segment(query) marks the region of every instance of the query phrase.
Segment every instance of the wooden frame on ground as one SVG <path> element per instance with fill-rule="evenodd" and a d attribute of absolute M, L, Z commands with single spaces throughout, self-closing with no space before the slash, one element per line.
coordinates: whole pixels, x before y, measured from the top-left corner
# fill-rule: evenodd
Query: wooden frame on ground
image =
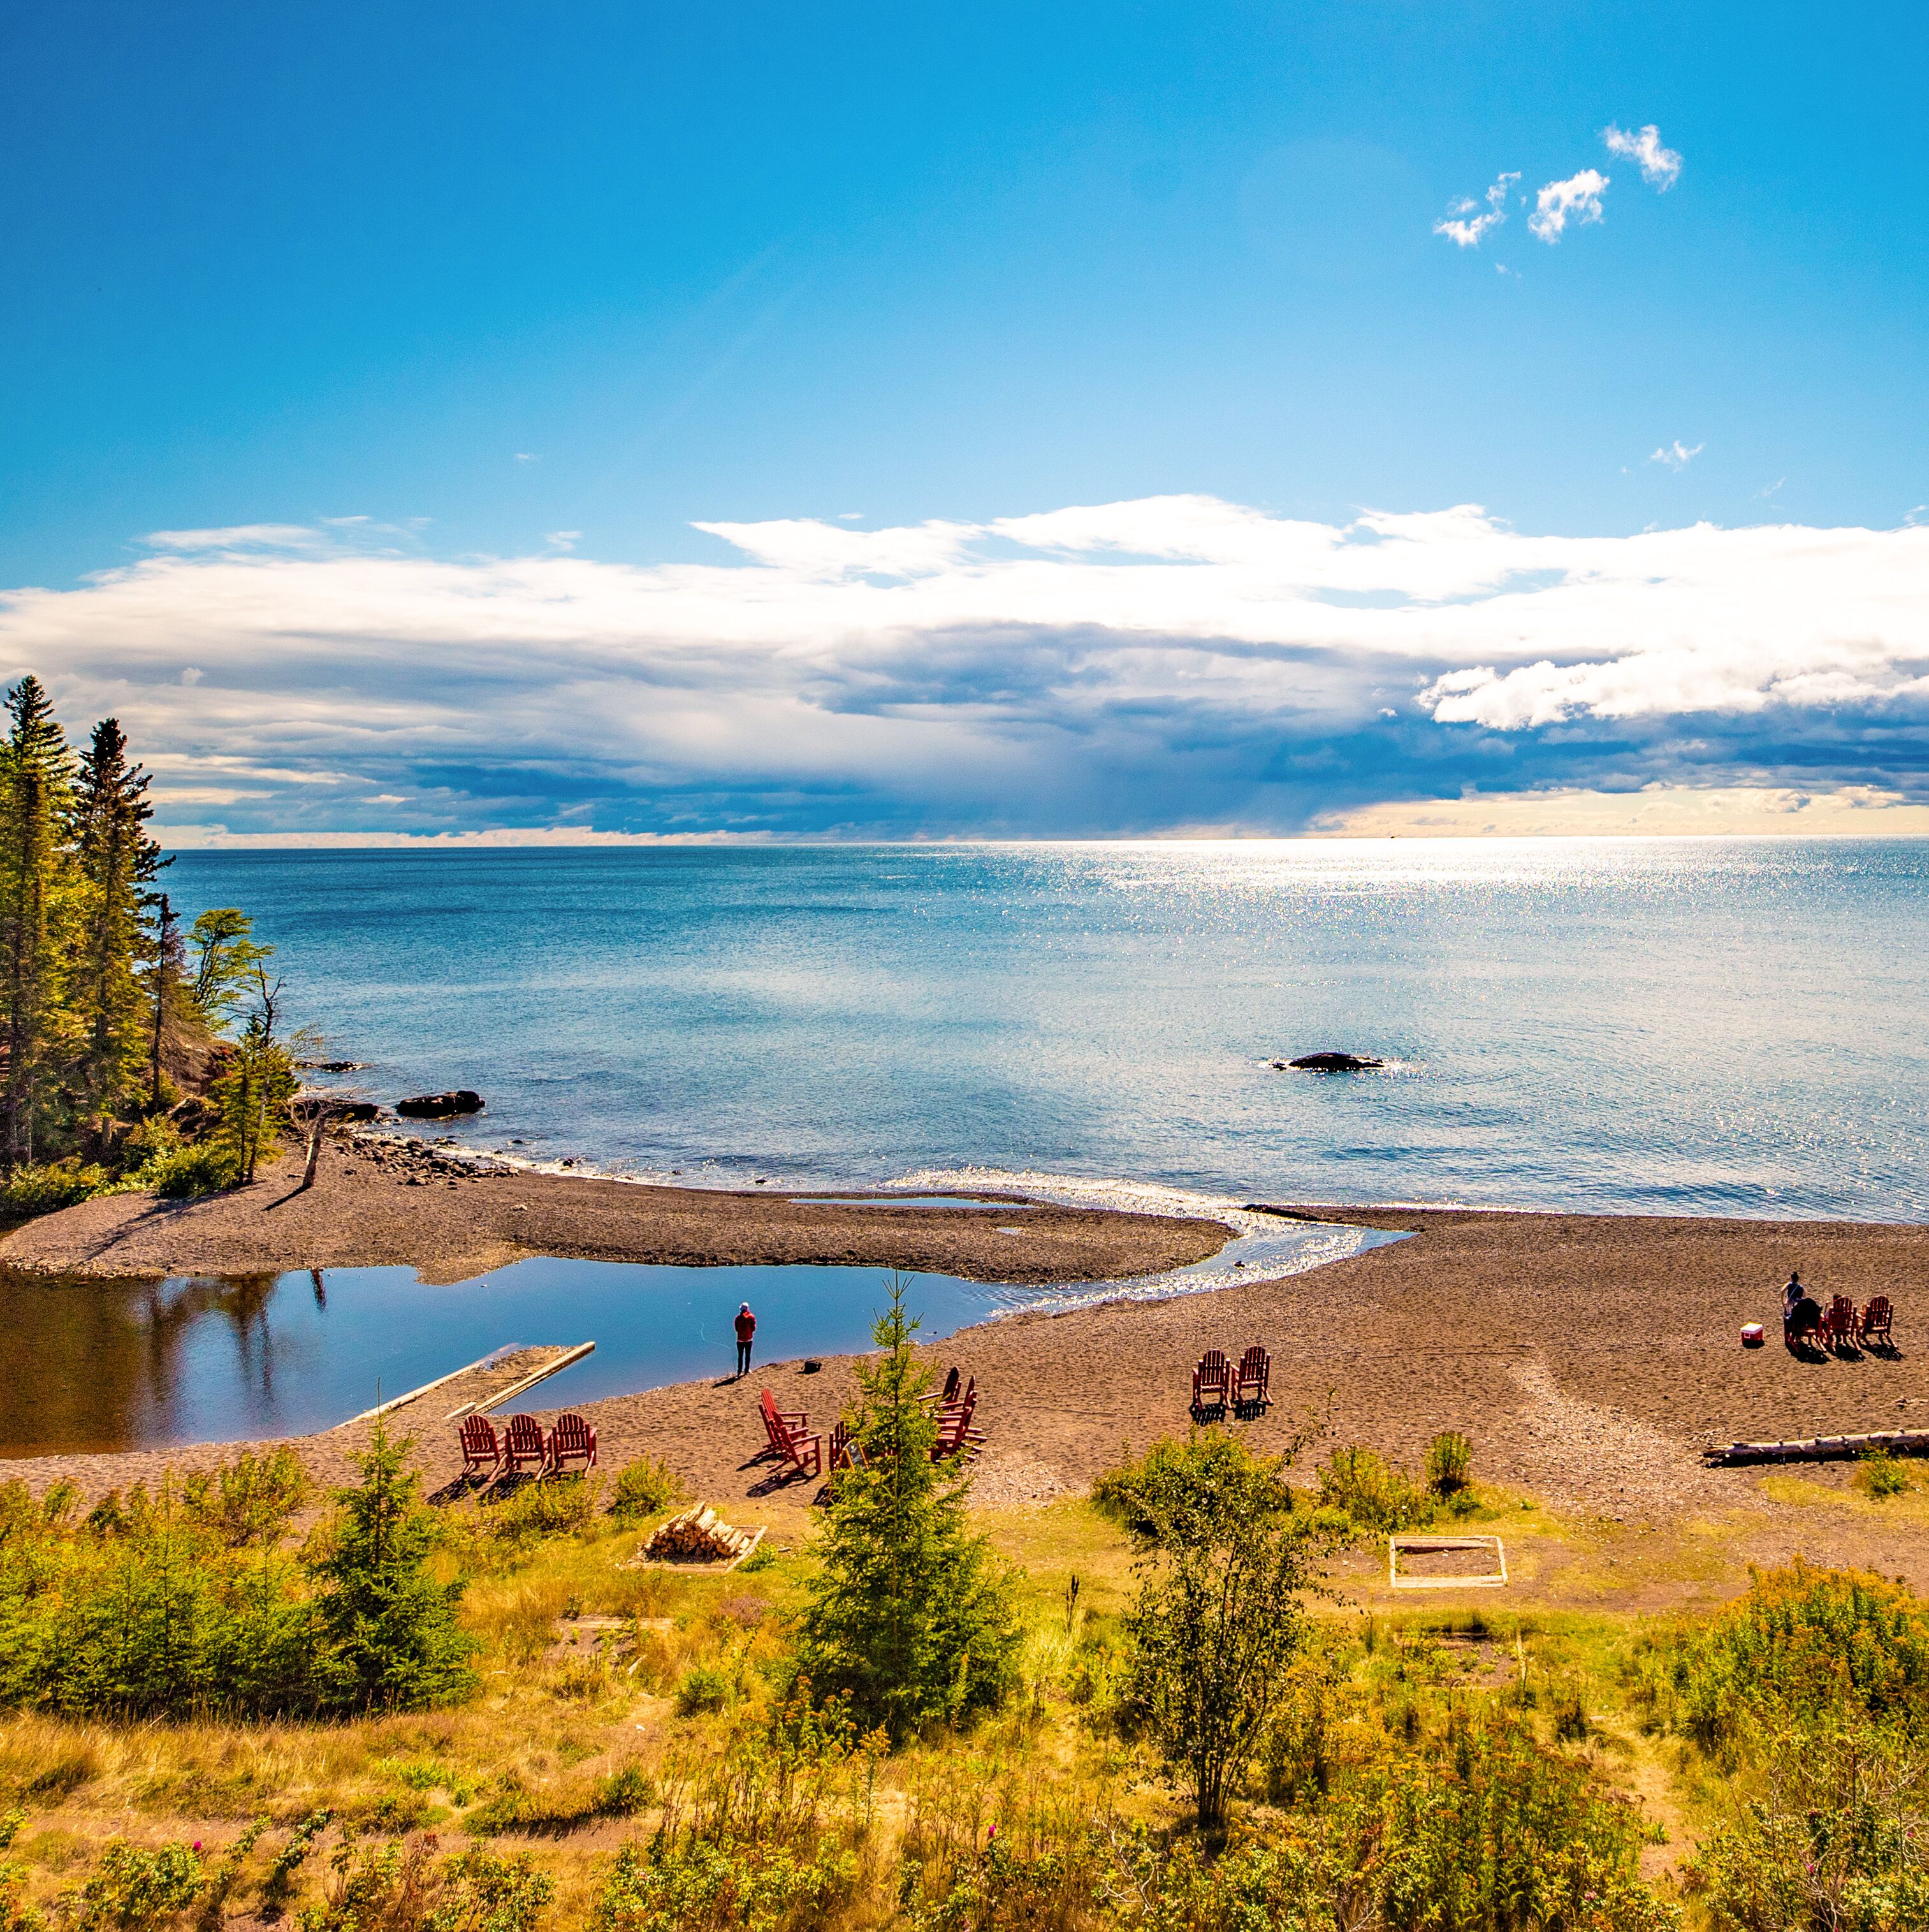
<path fill-rule="evenodd" d="M 1397 1589 L 1504 1587 L 1508 1581 L 1503 1544 L 1498 1535 L 1444 1536 L 1422 1534 L 1388 1535 L 1388 1587 Z M 1403 1576 L 1400 1574 L 1399 1559 L 1403 1552 L 1410 1556 L 1472 1550 L 1491 1550 L 1496 1567 L 1492 1573 L 1475 1575 Z"/>

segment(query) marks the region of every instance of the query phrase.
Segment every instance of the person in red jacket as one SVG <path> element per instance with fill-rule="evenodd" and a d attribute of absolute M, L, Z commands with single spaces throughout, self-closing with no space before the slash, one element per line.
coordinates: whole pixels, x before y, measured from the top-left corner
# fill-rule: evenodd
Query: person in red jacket
<path fill-rule="evenodd" d="M 737 1343 L 737 1374 L 739 1378 L 747 1373 L 750 1366 L 753 1341 L 756 1324 L 756 1318 L 747 1302 L 741 1304 L 734 1324 Z"/>

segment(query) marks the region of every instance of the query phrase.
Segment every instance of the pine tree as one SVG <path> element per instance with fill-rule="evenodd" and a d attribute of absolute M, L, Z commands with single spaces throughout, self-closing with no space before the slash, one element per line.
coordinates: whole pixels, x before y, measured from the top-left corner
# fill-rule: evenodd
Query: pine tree
<path fill-rule="evenodd" d="M 6 694 L 5 709 L 12 723 L 0 754 L 0 982 L 7 1058 L 4 1088 L 0 1088 L 0 1165 L 10 1172 L 34 1160 L 36 1134 L 51 1108 L 54 1088 L 54 1060 L 61 1022 L 62 928 L 72 892 L 64 836 L 72 792 L 73 758 L 43 686 L 28 674 Z"/>
<path fill-rule="evenodd" d="M 144 997 L 136 968 L 154 958 L 154 943 L 143 926 L 144 892 L 165 862 L 144 827 L 153 810 L 145 796 L 150 780 L 141 766 L 127 763 L 125 739 L 115 718 L 97 724 L 88 748 L 82 754 L 74 815 L 80 884 L 80 952 L 70 990 L 77 1044 L 73 1078 L 83 1110 L 96 1120 L 113 1117 L 135 1092 L 148 1046 Z"/>
<path fill-rule="evenodd" d="M 166 1061 L 169 1045 L 179 1038 L 190 1020 L 198 1022 L 200 1016 L 193 1006 L 186 985 L 187 955 L 178 918 L 172 910 L 169 894 L 154 895 L 155 929 L 146 986 L 148 1004 L 148 1106 L 151 1113 L 159 1114 L 166 1105 Z"/>
<path fill-rule="evenodd" d="M 358 1457 L 362 1480 L 336 1493 L 342 1514 L 334 1547 L 314 1568 L 326 1588 L 319 1606 L 328 1648 L 322 1672 L 337 1707 L 420 1708 L 457 1701 L 473 1694 L 478 1682 L 469 1660 L 477 1646 L 456 1622 L 462 1585 L 438 1585 L 425 1568 L 438 1531 L 420 1494 L 420 1476 L 406 1466 L 406 1444 L 392 1442 L 378 1420 L 369 1448 Z"/>
<path fill-rule="evenodd" d="M 882 1726 L 895 1742 L 935 1720 L 957 1720 L 1001 1703 L 1013 1683 L 1020 1634 L 1012 1600 L 1012 1575 L 966 1525 L 967 1483 L 942 1472 L 932 1460 L 937 1423 L 925 1396 L 932 1378 L 912 1352 L 917 1322 L 905 1312 L 905 1278 L 893 1272 L 889 1306 L 873 1327 L 883 1358 L 858 1366 L 859 1400 L 849 1420 L 864 1464 L 836 1475 L 799 1628 L 798 1667 L 817 1696 L 845 1695 L 861 1724 Z"/>
<path fill-rule="evenodd" d="M 271 983 L 258 964 L 256 968 L 256 1006 L 229 1052 L 226 1064 L 211 1090 L 219 1123 L 217 1138 L 232 1160 L 235 1178 L 244 1184 L 253 1180 L 258 1164 L 280 1151 L 277 1130 L 300 1084 L 292 1058 L 275 1030 L 280 982 Z"/>

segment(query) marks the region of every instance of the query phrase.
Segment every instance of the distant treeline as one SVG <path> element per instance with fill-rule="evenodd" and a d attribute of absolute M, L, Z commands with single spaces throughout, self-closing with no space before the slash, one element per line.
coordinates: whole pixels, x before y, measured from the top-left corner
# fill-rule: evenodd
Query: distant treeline
<path fill-rule="evenodd" d="M 185 934 L 159 880 L 169 862 L 148 832 L 150 774 L 133 761 L 118 719 L 103 718 L 76 754 L 41 683 L 28 674 L 6 693 L 7 734 L 0 751 L 0 1214 L 16 1219 L 118 1186 L 191 1194 L 250 1177 L 295 1087 L 292 1062 L 277 1033 L 276 992 L 247 916 L 235 908 L 204 912 Z"/>

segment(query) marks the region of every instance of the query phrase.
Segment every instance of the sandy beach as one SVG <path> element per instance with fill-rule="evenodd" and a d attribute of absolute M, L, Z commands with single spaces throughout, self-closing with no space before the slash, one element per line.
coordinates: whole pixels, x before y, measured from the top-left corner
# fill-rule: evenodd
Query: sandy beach
<path fill-rule="evenodd" d="M 1282 1212 L 1400 1232 L 1411 1238 L 1296 1276 L 1165 1299 L 1011 1316 L 960 1332 L 927 1352 L 976 1376 L 989 1444 L 975 1475 L 981 1506 L 1016 1507 L 1081 1492 L 1122 1452 L 1186 1428 L 1191 1366 L 1204 1348 L 1265 1344 L 1273 1356 L 1272 1410 L 1239 1430 L 1257 1449 L 1278 1450 L 1304 1435 L 1304 1466 L 1331 1443 L 1364 1442 L 1412 1466 L 1434 1432 L 1454 1427 L 1472 1438 L 1481 1478 L 1605 1522 L 1634 1526 L 1727 1519 L 1772 1556 L 1778 1534 L 1761 1522 L 1763 1473 L 1703 1467 L 1706 1444 L 1929 1423 L 1929 1358 L 1912 1327 L 1929 1268 L 1929 1228 L 1905 1226 L 1358 1208 L 1281 1203 Z M 445 1278 L 531 1252 L 684 1262 L 853 1260 L 1012 1279 L 1010 1258 L 976 1216 L 795 1208 L 783 1198 L 526 1175 L 418 1184 L 420 1167 L 333 1150 L 321 1186 L 279 1210 L 285 1180 L 181 1210 L 124 1199 L 90 1203 L 18 1230 L 0 1249 L 10 1265 L 124 1274 L 163 1265 L 243 1270 L 409 1259 Z M 756 1397 L 764 1385 L 827 1429 L 851 1393 L 852 1358 L 830 1358 L 811 1372 L 798 1362 L 759 1364 L 747 1379 L 686 1383 L 585 1405 L 607 1469 L 645 1453 L 666 1460 L 690 1490 L 745 1521 L 800 1528 L 818 1484 L 780 1472 L 765 1457 Z M 1778 1345 L 1744 1351 L 1742 1323 L 1775 1318 L 1778 1285 L 1796 1264 L 1822 1293 L 1888 1294 L 1898 1306 L 1898 1354 L 1802 1361 Z M 1227 1232 L 1217 1223 L 1045 1208 L 1038 1236 L 1069 1278 L 1168 1267 L 1214 1250 Z M 209 1448 L 18 1460 L 9 1471 L 37 1488 L 64 1475 L 91 1493 L 232 1453 Z M 394 1418 L 416 1440 L 432 1488 L 445 1485 L 459 1468 L 454 1429 L 440 1419 L 463 1392 L 445 1388 Z M 324 1483 L 345 1478 L 364 1425 L 299 1439 L 300 1452 Z M 530 1397 L 546 1421 L 569 1404 L 567 1371 Z"/>

